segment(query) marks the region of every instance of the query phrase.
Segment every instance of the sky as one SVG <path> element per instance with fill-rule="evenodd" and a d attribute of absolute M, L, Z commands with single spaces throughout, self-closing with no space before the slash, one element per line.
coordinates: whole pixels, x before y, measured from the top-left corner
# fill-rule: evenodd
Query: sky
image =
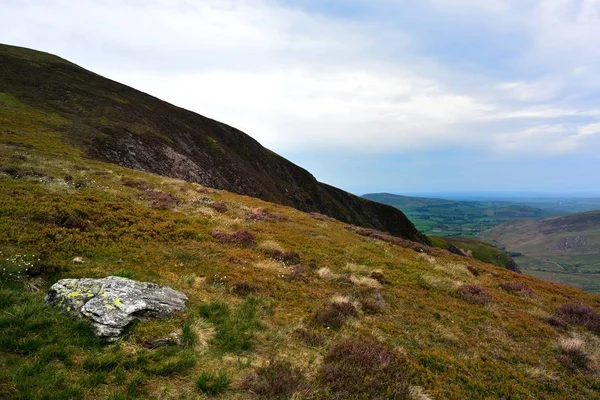
<path fill-rule="evenodd" d="M 310 171 L 317 179 L 357 194 L 376 192 L 407 193 L 451 193 L 514 192 L 600 194 L 600 0 L 153 0 L 0 0 L 0 42 L 54 53 L 102 75 L 244 131 L 269 148 Z"/>

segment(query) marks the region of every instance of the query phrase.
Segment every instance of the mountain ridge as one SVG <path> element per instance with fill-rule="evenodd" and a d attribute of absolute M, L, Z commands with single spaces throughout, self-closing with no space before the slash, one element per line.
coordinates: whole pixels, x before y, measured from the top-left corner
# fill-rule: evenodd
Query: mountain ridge
<path fill-rule="evenodd" d="M 203 185 L 234 192 L 293 207 L 303 211 L 318 212 L 355 225 L 382 230 L 403 238 L 429 244 L 428 238 L 419 232 L 403 213 L 393 207 L 366 200 L 337 188 L 317 181 L 309 172 L 267 149 L 246 134 L 230 126 L 173 105 L 84 69 L 59 57 L 33 50 L 0 44 L 0 79 L 3 93 L 9 94 L 24 103 L 57 115 L 69 121 L 60 129 L 64 139 L 95 159 L 115 163 L 126 167 L 199 183 Z"/>

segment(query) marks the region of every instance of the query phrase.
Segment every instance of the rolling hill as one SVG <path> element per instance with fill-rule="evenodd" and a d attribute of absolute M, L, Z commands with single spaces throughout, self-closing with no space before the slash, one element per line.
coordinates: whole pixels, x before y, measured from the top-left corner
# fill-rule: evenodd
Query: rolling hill
<path fill-rule="evenodd" d="M 420 231 L 428 235 L 441 236 L 450 236 L 475 237 L 478 233 L 505 222 L 517 219 L 539 219 L 557 214 L 533 206 L 504 201 L 467 201 L 403 196 L 386 193 L 364 194 L 362 197 L 385 204 L 391 205 L 402 210 L 417 227 Z"/>
<path fill-rule="evenodd" d="M 481 234 L 482 238 L 505 248 L 512 253 L 518 253 L 522 254 L 517 259 L 518 263 L 527 272 L 536 276 L 556 281 L 572 284 L 593 292 L 600 292 L 600 210 L 544 219 L 537 221 L 514 221 L 494 227 Z"/>
<path fill-rule="evenodd" d="M 62 139 L 96 160 L 111 162 L 131 168 L 186 180 L 294 207 L 301 210 L 319 212 L 349 223 L 387 231 L 401 237 L 426 243 L 428 239 L 417 231 L 411 222 L 396 209 L 363 199 L 326 184 L 320 183 L 308 172 L 260 145 L 257 141 L 235 128 L 172 105 L 116 82 L 109 80 L 53 55 L 6 45 L 0 45 L 0 95 L 4 103 L 33 108 L 47 116 L 46 130 L 50 129 Z M 0 126 L 9 143 L 12 133 L 31 116 L 21 114 L 2 120 Z M 32 135 L 31 141 L 38 139 Z"/>
<path fill-rule="evenodd" d="M 0 336 L 0 398 L 19 399 L 414 399 L 598 399 L 600 376 L 600 297 L 572 287 L 548 282 L 428 246 L 416 234 L 413 241 L 344 222 L 303 207 L 296 208 L 201 184 L 192 175 L 186 180 L 169 177 L 174 167 L 155 166 L 163 175 L 147 172 L 143 154 L 152 155 L 173 139 L 173 147 L 184 151 L 160 124 L 148 133 L 127 133 L 118 129 L 146 115 L 145 127 L 174 116 L 189 118 L 189 132 L 200 132 L 222 126 L 86 72 L 46 54 L 5 47 L 0 62 Z M 99 278 L 111 275 L 166 285 L 183 292 L 189 298 L 186 310 L 168 318 L 135 323 L 116 343 L 104 343 L 94 336 L 91 325 L 65 316 L 43 301 L 47 289 L 60 278 Z M 254 159 L 237 151 L 252 141 L 232 130 L 234 136 L 214 136 L 219 148 L 233 153 L 221 156 L 239 166 Z M 262 189 L 257 177 L 271 183 L 267 172 L 240 180 L 239 192 Z M 223 164 L 202 171 L 209 181 L 229 183 Z M 106 129 L 108 157 L 93 152 L 103 125 Z M 297 170 L 274 155 L 254 162 L 256 169 L 277 158 L 288 171 Z M 126 144 L 130 140 L 143 142 L 128 155 L 113 143 Z M 348 208 L 352 203 L 344 192 L 334 191 Z M 359 205 L 379 209 L 364 199 Z M 164 127 L 183 127 L 170 121 Z"/>

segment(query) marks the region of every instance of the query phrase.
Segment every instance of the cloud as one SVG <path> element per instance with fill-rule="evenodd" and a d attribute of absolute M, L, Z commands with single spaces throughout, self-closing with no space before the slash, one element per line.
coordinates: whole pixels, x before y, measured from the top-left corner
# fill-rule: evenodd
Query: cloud
<path fill-rule="evenodd" d="M 169 101 L 240 128 L 274 150 L 285 154 L 342 153 L 358 157 L 468 148 L 495 156 L 577 154 L 596 146 L 600 114 L 600 0 L 495 0 L 424 0 L 420 3 L 401 0 L 352 1 L 362 12 L 339 13 L 349 2 L 297 2 L 289 0 L 140 0 L 125 2 L 114 0 L 92 0 L 79 3 L 67 0 L 5 0 L 2 7 L 0 41 L 54 52 L 85 67 Z"/>

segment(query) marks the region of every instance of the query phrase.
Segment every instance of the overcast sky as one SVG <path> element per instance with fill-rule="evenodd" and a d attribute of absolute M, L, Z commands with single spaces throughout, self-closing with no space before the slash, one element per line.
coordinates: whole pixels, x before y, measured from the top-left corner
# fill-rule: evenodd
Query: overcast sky
<path fill-rule="evenodd" d="M 398 193 L 431 192 L 600 192 L 600 0 L 127 0 L 0 0 L 0 42 L 52 52 L 91 70 L 175 104 L 239 128 L 268 147 L 312 172 L 318 179 L 358 194 L 383 191 Z"/>

